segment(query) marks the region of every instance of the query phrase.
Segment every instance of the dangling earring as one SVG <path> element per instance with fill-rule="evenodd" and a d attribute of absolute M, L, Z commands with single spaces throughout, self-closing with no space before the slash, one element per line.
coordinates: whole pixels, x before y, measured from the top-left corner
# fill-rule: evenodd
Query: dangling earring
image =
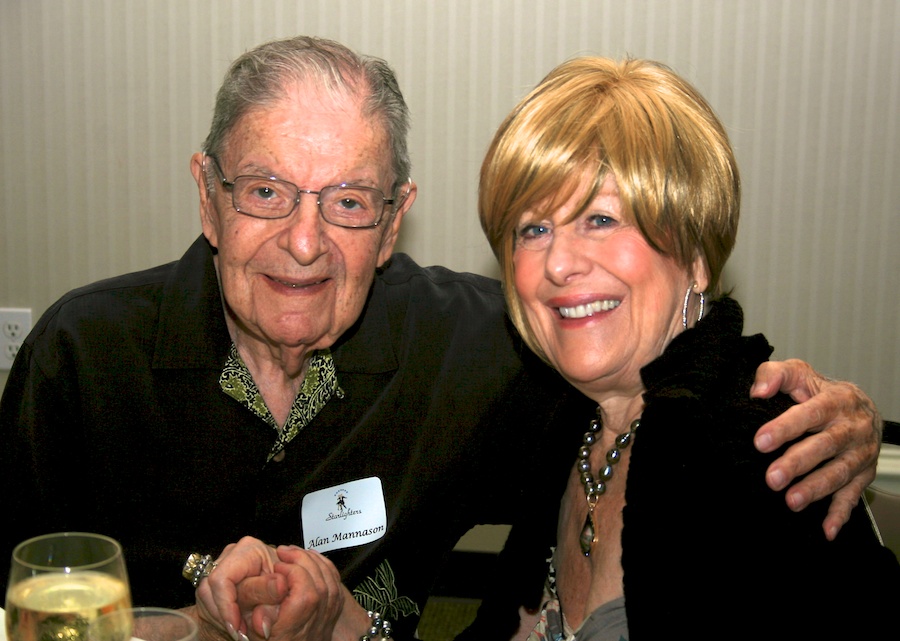
<path fill-rule="evenodd" d="M 682 316 L 682 320 L 684 329 L 688 329 L 687 316 L 688 305 L 692 289 L 697 285 L 695 281 L 687 290 L 684 298 Z M 697 321 L 699 322 L 704 317 L 705 301 L 705 294 L 701 291 L 699 295 L 700 299 L 700 307 Z"/>

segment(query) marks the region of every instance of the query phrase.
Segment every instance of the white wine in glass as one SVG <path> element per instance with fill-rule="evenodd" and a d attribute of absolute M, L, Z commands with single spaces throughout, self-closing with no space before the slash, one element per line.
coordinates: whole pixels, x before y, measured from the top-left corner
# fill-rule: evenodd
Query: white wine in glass
<path fill-rule="evenodd" d="M 40 536 L 20 543 L 14 550 L 6 597 L 6 628 L 8 641 L 84 641 L 89 624 L 102 615 L 119 609 L 131 607 L 130 590 L 121 545 L 112 538 L 94 533 L 64 532 Z"/>

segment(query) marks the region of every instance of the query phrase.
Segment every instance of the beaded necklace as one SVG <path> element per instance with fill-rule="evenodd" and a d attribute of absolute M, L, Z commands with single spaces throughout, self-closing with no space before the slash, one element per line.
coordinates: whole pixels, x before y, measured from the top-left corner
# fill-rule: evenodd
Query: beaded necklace
<path fill-rule="evenodd" d="M 590 555 L 592 547 L 596 540 L 596 530 L 594 526 L 593 515 L 594 509 L 601 495 L 605 493 L 608 481 L 612 478 L 614 466 L 620 461 L 622 451 L 629 446 L 640 424 L 640 418 L 636 419 L 631 423 L 628 431 L 619 435 L 615 438 L 613 447 L 606 454 L 606 466 L 602 467 L 598 473 L 599 480 L 594 480 L 590 465 L 591 446 L 596 442 L 598 433 L 602 428 L 600 407 L 597 411 L 597 417 L 591 421 L 588 431 L 584 434 L 583 443 L 579 450 L 577 465 L 588 506 L 588 513 L 579 538 L 580 549 L 586 557 Z"/>

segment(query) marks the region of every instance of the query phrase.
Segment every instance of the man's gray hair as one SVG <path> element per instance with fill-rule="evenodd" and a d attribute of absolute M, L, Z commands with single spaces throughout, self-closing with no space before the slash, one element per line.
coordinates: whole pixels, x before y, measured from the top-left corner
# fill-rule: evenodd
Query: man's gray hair
<path fill-rule="evenodd" d="M 250 111 L 272 105 L 286 96 L 286 91 L 296 82 L 314 82 L 318 89 L 340 98 L 349 95 L 363 97 L 363 114 L 381 121 L 389 138 L 392 156 L 393 192 L 410 177 L 410 162 L 407 143 L 409 112 L 395 75 L 387 62 L 379 58 L 358 54 L 338 42 L 309 36 L 299 36 L 263 44 L 243 54 L 232 63 L 217 94 L 211 129 L 203 145 L 203 152 L 217 157 L 223 152 L 227 138 L 237 121 Z"/>

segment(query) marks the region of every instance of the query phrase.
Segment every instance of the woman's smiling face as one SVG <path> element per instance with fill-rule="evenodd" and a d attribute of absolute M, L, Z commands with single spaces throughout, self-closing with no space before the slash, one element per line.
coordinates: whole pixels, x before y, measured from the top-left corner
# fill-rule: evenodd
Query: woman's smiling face
<path fill-rule="evenodd" d="M 696 279 L 674 260 L 655 251 L 623 211 L 614 175 L 608 174 L 596 196 L 578 214 L 574 211 L 594 182 L 587 176 L 571 198 L 561 207 L 543 218 L 525 211 L 517 227 L 514 257 L 516 290 L 532 333 L 552 365 L 574 386 L 595 400 L 622 393 L 633 394 L 641 389 L 639 369 L 660 355 L 673 337 L 682 331 L 682 309 L 685 292 Z"/>

